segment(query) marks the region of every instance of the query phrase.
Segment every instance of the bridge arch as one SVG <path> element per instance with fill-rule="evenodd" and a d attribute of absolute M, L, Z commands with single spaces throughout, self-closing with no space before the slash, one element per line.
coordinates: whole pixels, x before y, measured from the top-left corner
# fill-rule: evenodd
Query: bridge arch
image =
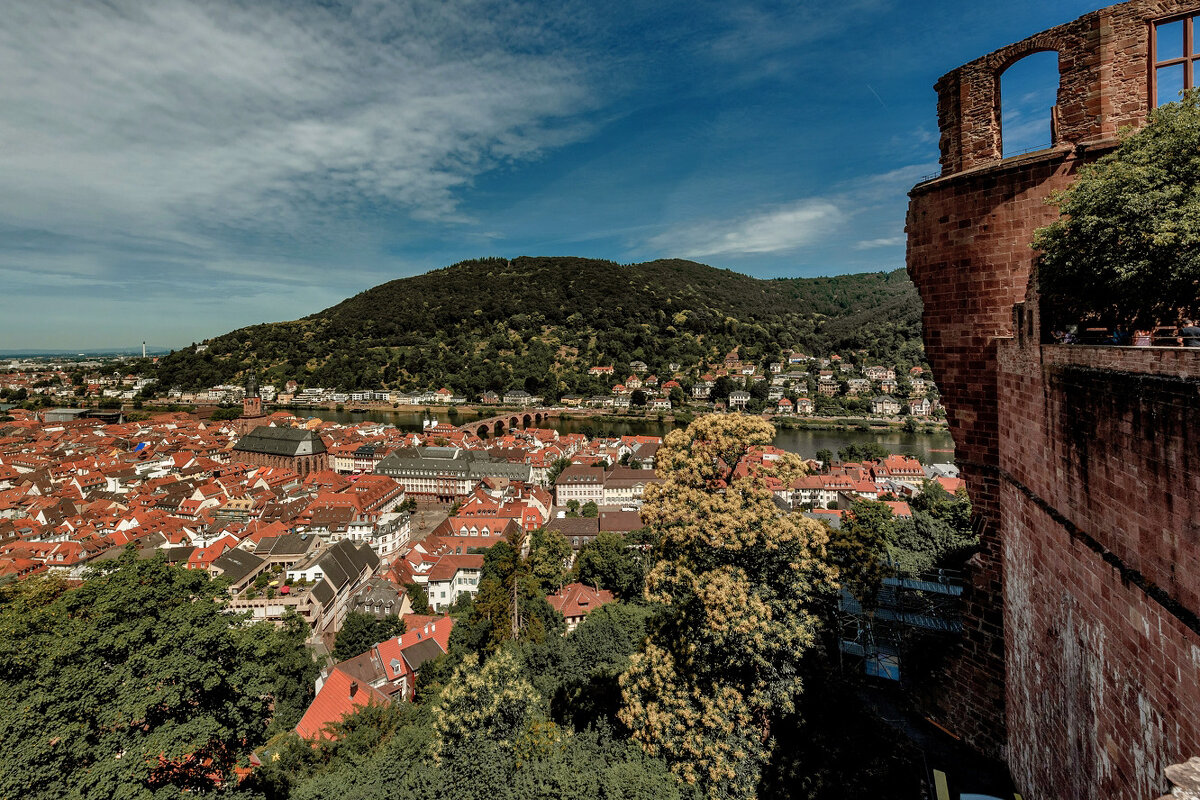
<path fill-rule="evenodd" d="M 518 417 L 514 415 L 508 419 L 508 428 L 511 432 L 517 430 L 520 426 L 520 421 Z"/>
<path fill-rule="evenodd" d="M 483 438 L 487 438 L 489 434 L 490 430 L 489 426 L 487 424 L 483 424 L 478 427 L 475 432 L 478 437 Z"/>
<path fill-rule="evenodd" d="M 533 424 L 533 420 L 530 414 L 526 413 L 522 419 L 522 428 L 528 428 Z"/>
<path fill-rule="evenodd" d="M 535 424 L 540 424 L 543 420 L 543 416 L 540 412 L 536 412 L 534 416 L 534 420 Z"/>
<path fill-rule="evenodd" d="M 505 430 L 505 424 L 503 420 L 497 420 L 494 424 L 493 428 L 495 437 L 499 437 L 503 435 Z"/>

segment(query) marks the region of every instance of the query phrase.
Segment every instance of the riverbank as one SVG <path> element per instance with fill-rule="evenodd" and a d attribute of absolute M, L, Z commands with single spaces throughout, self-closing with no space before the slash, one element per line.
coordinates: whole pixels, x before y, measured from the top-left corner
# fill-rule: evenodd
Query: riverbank
<path fill-rule="evenodd" d="M 918 421 L 914 418 L 897 419 L 872 417 L 782 416 L 763 415 L 779 430 L 837 431 L 902 431 L 912 433 L 938 433 L 949 432 L 946 421 L 934 419 Z M 562 420 L 579 419 L 604 423 L 653 422 L 680 426 L 688 424 L 697 416 L 708 411 L 647 414 L 627 414 L 583 413 L 572 410 L 559 415 Z M 914 419 L 913 427 L 906 429 L 907 419 Z"/>
<path fill-rule="evenodd" d="M 374 403 L 363 403 L 347 409 L 344 404 L 302 405 L 272 404 L 266 405 L 269 412 L 286 411 L 300 416 L 307 415 L 329 419 L 331 414 L 349 417 L 358 416 L 375 421 L 386 421 L 386 415 L 408 418 L 413 415 L 428 416 L 455 426 L 467 425 L 479 419 L 530 412 L 529 407 L 468 405 L 451 406 Z M 788 416 L 764 415 L 778 430 L 842 432 L 899 431 L 910 433 L 943 433 L 948 431 L 946 420 L 858 416 L 850 417 L 828 416 Z M 654 424 L 676 426 L 688 425 L 697 416 L 709 412 L 705 409 L 682 409 L 674 412 L 614 413 L 600 409 L 569 408 L 556 410 L 558 419 L 586 421 L 603 424 Z M 178 409 L 206 416 L 217 410 L 218 406 L 201 405 Z M 146 410 L 159 409 L 167 403 L 152 401 L 146 404 Z"/>

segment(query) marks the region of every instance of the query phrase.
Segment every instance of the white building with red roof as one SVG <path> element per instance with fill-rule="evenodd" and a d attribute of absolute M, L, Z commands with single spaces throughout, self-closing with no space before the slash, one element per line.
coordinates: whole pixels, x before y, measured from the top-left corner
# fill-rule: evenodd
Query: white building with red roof
<path fill-rule="evenodd" d="M 615 600 L 611 592 L 586 586 L 581 583 L 573 583 L 562 587 L 559 591 L 546 597 L 547 602 L 564 616 L 567 624 L 567 633 L 572 632 L 592 610 Z"/>

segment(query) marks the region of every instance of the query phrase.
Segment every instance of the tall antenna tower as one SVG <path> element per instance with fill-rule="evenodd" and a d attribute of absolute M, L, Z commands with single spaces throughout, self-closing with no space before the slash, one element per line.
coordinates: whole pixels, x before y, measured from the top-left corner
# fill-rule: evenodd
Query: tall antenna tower
<path fill-rule="evenodd" d="M 146 350 L 146 343 L 147 342 L 143 341 L 142 346 L 142 358 L 145 359 L 147 355 Z"/>

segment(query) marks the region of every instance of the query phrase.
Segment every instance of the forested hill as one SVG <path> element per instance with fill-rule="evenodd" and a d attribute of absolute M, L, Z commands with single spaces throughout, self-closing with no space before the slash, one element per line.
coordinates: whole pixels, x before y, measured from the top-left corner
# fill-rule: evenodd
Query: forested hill
<path fill-rule="evenodd" d="M 921 363 L 920 300 L 903 270 L 819 278 L 762 280 L 688 261 L 666 260 L 627 265 L 576 257 L 471 260 L 413 277 L 387 282 L 301 320 L 248 327 L 211 339 L 201 354 L 193 346 L 170 354 L 159 362 L 159 387 L 197 388 L 237 380 L 252 367 L 266 383 L 296 379 L 303 387 L 417 389 L 446 387 L 468 396 L 520 387 L 549 397 L 568 392 L 606 392 L 610 384 L 586 376 L 589 366 L 614 364 L 619 378 L 627 374 L 629 361 L 642 360 L 660 375 L 669 374 L 668 364 L 678 361 L 686 370 L 704 360 L 719 360 L 736 345 L 744 361 L 776 360 L 788 348 L 820 354 L 866 350 L 871 357 L 902 363 Z"/>

